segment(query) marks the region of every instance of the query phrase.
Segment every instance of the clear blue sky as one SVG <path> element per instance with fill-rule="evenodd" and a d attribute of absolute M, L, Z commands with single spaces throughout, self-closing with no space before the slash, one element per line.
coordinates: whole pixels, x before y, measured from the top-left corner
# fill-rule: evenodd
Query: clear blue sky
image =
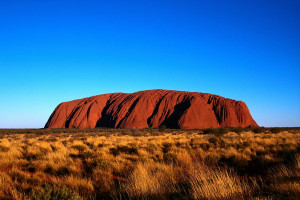
<path fill-rule="evenodd" d="M 197 0 L 193 1 L 159 0 L 114 1 L 86 0 L 82 1 L 70 0 L 26 0 L 19 1 L 13 0 L 0 0 L 0 128 L 42 128 L 55 107 L 61 102 L 104 93 L 119 92 L 131 92 L 150 89 L 168 89 L 212 93 L 246 102 L 255 120 L 262 126 L 300 126 L 300 1 L 276 0 L 227 0 L 219 1 Z"/>

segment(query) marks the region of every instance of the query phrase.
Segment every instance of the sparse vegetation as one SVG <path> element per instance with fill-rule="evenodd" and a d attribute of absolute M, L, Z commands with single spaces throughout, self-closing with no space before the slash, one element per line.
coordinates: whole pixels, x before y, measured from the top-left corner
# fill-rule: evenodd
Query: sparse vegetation
<path fill-rule="evenodd" d="M 299 199 L 300 191 L 300 130 L 295 128 L 228 128 L 199 130 L 149 129 L 134 130 L 100 129 L 85 130 L 71 129 L 9 130 L 0 130 L 0 199 Z"/>
<path fill-rule="evenodd" d="M 159 131 L 162 132 L 166 130 L 166 126 L 164 125 L 160 125 L 159 127 Z"/>

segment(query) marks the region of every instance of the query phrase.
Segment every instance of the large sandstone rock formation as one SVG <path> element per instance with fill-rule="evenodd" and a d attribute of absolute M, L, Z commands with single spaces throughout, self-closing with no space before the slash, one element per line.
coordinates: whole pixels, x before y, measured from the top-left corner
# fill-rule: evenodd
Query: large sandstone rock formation
<path fill-rule="evenodd" d="M 57 106 L 45 126 L 45 128 L 88 128 L 103 127 L 126 128 L 138 128 L 157 127 L 164 125 L 169 128 L 198 129 L 216 127 L 259 127 L 253 119 L 245 103 L 241 101 L 237 101 L 205 93 L 164 90 L 148 90 L 134 93 L 117 93 L 105 94 L 62 103 Z"/>

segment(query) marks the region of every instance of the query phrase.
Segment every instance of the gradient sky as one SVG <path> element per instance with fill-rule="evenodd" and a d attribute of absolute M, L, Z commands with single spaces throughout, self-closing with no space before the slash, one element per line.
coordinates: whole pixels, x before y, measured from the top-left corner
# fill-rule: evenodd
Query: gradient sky
<path fill-rule="evenodd" d="M 51 113 L 60 102 L 111 92 L 132 92 L 151 89 L 166 89 L 212 93 L 246 102 L 254 119 L 262 126 L 300 126 L 300 1 L 274 0 L 235 0 L 212 1 L 140 0 L 133 1 L 61 0 L 21 0 L 0 0 L 0 128 L 39 128 L 43 127 Z"/>

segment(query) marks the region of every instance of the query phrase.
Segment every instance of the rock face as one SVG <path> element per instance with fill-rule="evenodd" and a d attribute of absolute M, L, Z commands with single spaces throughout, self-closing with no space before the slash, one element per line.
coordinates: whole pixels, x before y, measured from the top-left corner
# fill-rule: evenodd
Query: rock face
<path fill-rule="evenodd" d="M 237 101 L 218 96 L 205 93 L 164 90 L 148 90 L 134 93 L 117 93 L 105 94 L 62 103 L 57 106 L 45 126 L 45 128 L 90 128 L 101 127 L 124 128 L 146 128 L 150 127 L 155 128 L 164 125 L 169 128 L 196 129 L 223 127 L 259 127 L 253 119 L 245 103 L 241 101 Z"/>

